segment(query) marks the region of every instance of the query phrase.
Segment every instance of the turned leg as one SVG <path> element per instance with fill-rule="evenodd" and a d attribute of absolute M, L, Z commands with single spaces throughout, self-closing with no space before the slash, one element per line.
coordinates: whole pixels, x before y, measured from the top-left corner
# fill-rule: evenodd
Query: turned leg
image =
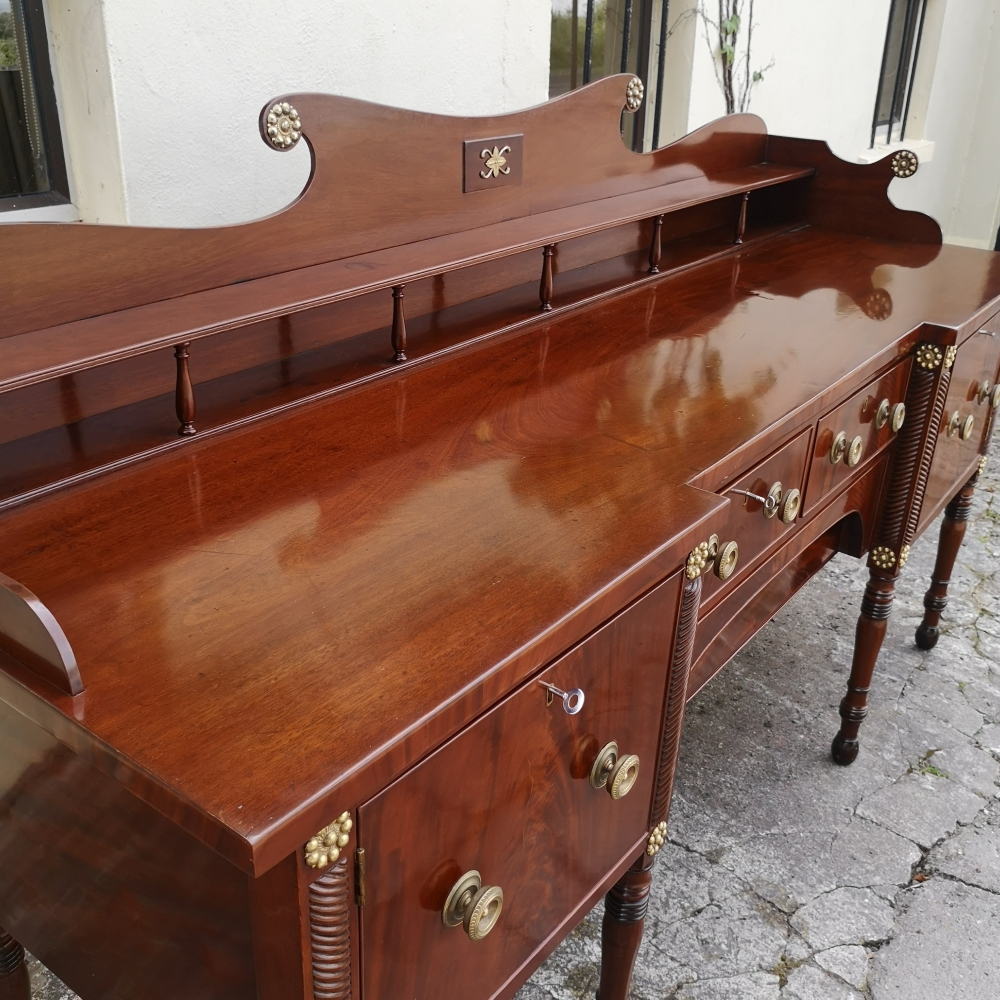
<path fill-rule="evenodd" d="M 0 1000 L 31 1000 L 30 980 L 23 947 L 0 927 Z"/>
<path fill-rule="evenodd" d="M 923 620 L 916 630 L 916 643 L 919 648 L 929 650 L 935 646 L 939 636 L 939 624 L 941 615 L 946 608 L 950 578 L 965 532 L 972 504 L 972 498 L 978 475 L 978 471 L 947 506 L 941 528 L 938 549 L 930 587 L 924 597 L 925 614 Z"/>
<path fill-rule="evenodd" d="M 644 853 L 611 889 L 605 897 L 605 911 L 602 929 L 602 954 L 600 983 L 597 1000 L 627 1000 L 631 976 L 642 935 L 652 876 L 651 870 L 654 859 Z"/>
<path fill-rule="evenodd" d="M 831 751 L 834 761 L 841 765 L 850 765 L 856 758 L 859 751 L 858 735 L 861 724 L 868 712 L 868 696 L 875 665 L 884 637 L 893 600 L 895 583 L 892 577 L 872 568 L 856 630 L 855 644 L 847 692 L 840 705 L 841 726 L 832 743 Z"/>

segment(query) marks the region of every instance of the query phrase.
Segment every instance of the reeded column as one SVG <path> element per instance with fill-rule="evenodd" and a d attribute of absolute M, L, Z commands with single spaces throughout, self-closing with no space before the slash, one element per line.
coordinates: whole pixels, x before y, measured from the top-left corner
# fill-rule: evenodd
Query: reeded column
<path fill-rule="evenodd" d="M 907 559 L 916 530 L 944 408 L 955 350 L 924 342 L 916 348 L 906 401 L 906 422 L 897 440 L 888 490 L 878 531 L 878 543 L 870 551 L 868 561 L 869 577 L 856 630 L 856 639 L 847 692 L 840 705 L 841 726 L 831 745 L 832 760 L 841 765 L 850 765 L 859 753 L 859 728 L 868 712 L 868 697 L 875 665 L 884 637 L 893 600 L 896 580 Z"/>
<path fill-rule="evenodd" d="M 659 758 L 650 817 L 651 832 L 643 853 L 606 895 L 602 934 L 601 974 L 598 1000 L 627 1000 L 632 973 L 643 932 L 655 857 L 663 844 L 678 755 L 688 679 L 692 658 L 696 623 L 702 587 L 701 572 L 709 564 L 710 556 L 707 543 L 703 543 L 690 555 L 685 568 L 685 582 L 682 589 L 664 708 Z"/>

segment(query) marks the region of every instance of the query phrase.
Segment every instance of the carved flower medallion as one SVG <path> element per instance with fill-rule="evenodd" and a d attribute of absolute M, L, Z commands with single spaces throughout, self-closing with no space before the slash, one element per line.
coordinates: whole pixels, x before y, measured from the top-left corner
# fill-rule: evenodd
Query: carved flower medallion
<path fill-rule="evenodd" d="M 495 145 L 492 149 L 484 148 L 479 156 L 484 160 L 486 169 L 480 172 L 480 177 L 484 179 L 497 178 L 502 174 L 509 175 L 511 171 L 510 167 L 506 165 L 507 161 L 505 154 L 511 151 L 510 146 L 499 147 Z"/>

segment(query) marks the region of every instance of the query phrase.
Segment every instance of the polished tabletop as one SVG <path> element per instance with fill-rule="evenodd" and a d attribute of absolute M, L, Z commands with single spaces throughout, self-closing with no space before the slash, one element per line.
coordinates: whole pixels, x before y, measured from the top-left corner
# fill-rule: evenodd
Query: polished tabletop
<path fill-rule="evenodd" d="M 583 308 L 540 316 L 536 324 L 435 361 L 213 438 L 0 515 L 0 569 L 34 591 L 59 620 L 75 651 L 87 691 L 76 700 L 1 677 L 0 697 L 22 707 L 32 701 L 44 726 L 61 716 L 60 738 L 91 743 L 117 768 L 167 790 L 235 842 L 260 843 L 329 791 L 383 759 L 382 783 L 426 751 L 411 735 L 432 717 L 431 739 L 452 734 L 558 650 L 544 639 L 724 503 L 685 484 L 703 475 L 799 409 L 822 410 L 847 394 L 830 388 L 850 373 L 873 373 L 911 345 L 922 322 L 958 327 L 1000 295 L 999 256 L 955 247 L 893 244 L 805 228 Z M 654 571 L 661 576 L 681 565 L 674 554 Z"/>

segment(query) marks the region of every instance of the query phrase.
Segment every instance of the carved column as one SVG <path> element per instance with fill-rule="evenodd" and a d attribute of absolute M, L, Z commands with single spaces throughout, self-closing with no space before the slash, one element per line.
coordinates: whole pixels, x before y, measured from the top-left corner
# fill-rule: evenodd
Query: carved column
<path fill-rule="evenodd" d="M 651 830 L 645 851 L 606 895 L 602 935 L 601 977 L 597 1000 L 626 1000 L 636 957 L 642 937 L 655 857 L 665 841 L 666 823 L 675 775 L 698 610 L 702 587 L 701 573 L 710 557 L 707 543 L 702 543 L 689 557 L 686 568 L 686 579 L 682 591 L 664 710 L 661 745 L 650 819 Z"/>
<path fill-rule="evenodd" d="M 965 532 L 972 505 L 974 490 L 979 474 L 978 470 L 946 507 L 940 532 L 938 549 L 930 586 L 924 597 L 925 614 L 916 631 L 915 640 L 918 647 L 925 650 L 931 650 L 938 642 L 940 618 L 947 605 L 948 589 L 950 578 Z"/>
<path fill-rule="evenodd" d="M 313 993 L 315 1000 L 351 1000 L 351 956 L 349 898 L 347 858 L 345 854 L 329 871 L 310 885 L 309 892 L 310 932 L 312 953 Z"/>
<path fill-rule="evenodd" d="M 955 350 L 923 342 L 916 349 L 906 402 L 906 422 L 898 440 L 876 545 L 870 550 L 868 562 L 869 577 L 856 630 L 855 646 L 847 692 L 840 706 L 841 726 L 830 747 L 835 763 L 847 766 L 856 759 L 859 749 L 858 730 L 868 711 L 868 695 L 875 664 L 885 633 L 894 595 L 895 582 L 907 558 L 916 529 L 944 408 Z"/>
<path fill-rule="evenodd" d="M 0 1000 L 31 1000 L 30 980 L 23 947 L 0 927 Z"/>

